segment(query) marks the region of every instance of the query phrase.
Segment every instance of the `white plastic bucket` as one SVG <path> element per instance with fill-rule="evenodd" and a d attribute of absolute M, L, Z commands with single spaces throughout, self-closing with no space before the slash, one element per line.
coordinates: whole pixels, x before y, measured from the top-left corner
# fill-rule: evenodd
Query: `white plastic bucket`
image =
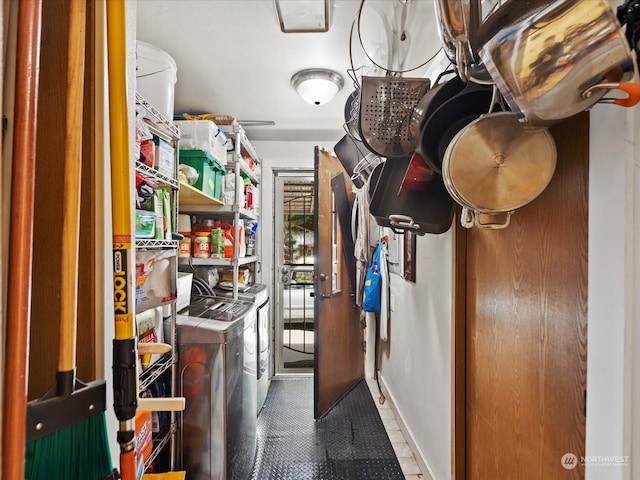
<path fill-rule="evenodd" d="M 172 121 L 174 114 L 174 100 L 175 86 L 177 79 L 177 67 L 173 58 L 165 51 L 153 45 L 143 41 L 137 40 L 137 70 L 136 74 L 137 86 L 137 90 L 148 102 L 165 116 L 168 120 Z"/>

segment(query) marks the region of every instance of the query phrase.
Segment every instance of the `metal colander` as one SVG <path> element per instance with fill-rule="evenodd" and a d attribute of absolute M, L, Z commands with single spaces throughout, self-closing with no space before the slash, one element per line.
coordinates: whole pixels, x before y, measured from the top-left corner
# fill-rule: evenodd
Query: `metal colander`
<path fill-rule="evenodd" d="M 386 158 L 395 158 L 408 156 L 415 150 L 416 146 L 410 131 L 412 114 L 415 107 L 430 87 L 430 80 L 426 78 L 382 77 L 372 77 L 362 76 L 360 111 L 360 129 L 362 140 L 372 152 Z"/>

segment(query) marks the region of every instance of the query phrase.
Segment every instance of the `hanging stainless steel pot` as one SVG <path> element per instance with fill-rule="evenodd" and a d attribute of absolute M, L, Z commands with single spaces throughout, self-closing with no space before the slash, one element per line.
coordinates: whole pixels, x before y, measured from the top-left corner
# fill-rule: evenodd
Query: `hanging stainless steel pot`
<path fill-rule="evenodd" d="M 508 227 L 513 211 L 533 201 L 548 186 L 555 170 L 557 154 L 555 143 L 547 129 L 529 127 L 520 122 L 513 112 L 497 112 L 484 115 L 470 123 L 456 135 L 447 148 L 443 163 L 443 176 L 445 187 L 455 201 L 463 207 L 462 225 L 466 227 L 474 226 L 495 229 Z M 488 223 L 481 219 L 486 215 L 491 219 Z"/>
<path fill-rule="evenodd" d="M 444 51 L 450 61 L 456 65 L 458 73 L 462 80 L 466 82 L 471 78 L 471 66 L 477 63 L 476 37 L 481 21 L 481 6 L 479 0 L 436 0 L 435 5 L 439 33 L 442 41 Z"/>
<path fill-rule="evenodd" d="M 501 29 L 480 48 L 479 55 L 511 109 L 533 126 L 546 126 L 590 108 L 608 91 L 603 88 L 594 88 L 597 84 L 627 82 L 635 77 L 635 61 L 619 23 L 607 0 L 576 1 L 572 0 L 558 0 L 542 10 L 534 10 L 515 23 Z M 519 8 L 518 3 L 512 0 L 499 9 Z"/>

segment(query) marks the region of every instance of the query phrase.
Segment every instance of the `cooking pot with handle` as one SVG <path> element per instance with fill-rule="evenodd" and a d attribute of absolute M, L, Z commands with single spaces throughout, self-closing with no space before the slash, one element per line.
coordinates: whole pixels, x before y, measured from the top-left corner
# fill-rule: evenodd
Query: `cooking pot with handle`
<path fill-rule="evenodd" d="M 606 88 L 595 88 L 601 83 L 626 83 L 636 77 L 636 62 L 620 25 L 608 1 L 604 0 L 577 1 L 571 0 L 557 0 L 545 8 L 535 9 L 513 24 L 503 28 L 485 42 L 479 51 L 480 57 L 511 109 L 532 126 L 547 126 L 589 108 L 608 92 Z M 510 1 L 499 9 L 520 9 L 518 2 Z"/>
<path fill-rule="evenodd" d="M 531 202 L 547 187 L 555 170 L 557 155 L 555 142 L 546 128 L 534 128 L 520 122 L 513 112 L 497 112 L 483 115 L 469 124 L 457 134 L 447 147 L 443 164 L 443 176 L 445 187 L 455 201 L 463 207 L 462 224 L 466 227 L 474 226 L 495 229 L 508 227 L 513 211 Z M 482 217 L 489 217 L 491 221 L 483 222 Z"/>
<path fill-rule="evenodd" d="M 444 51 L 450 61 L 456 65 L 458 73 L 464 82 L 468 81 L 471 76 L 471 66 L 477 63 L 475 50 L 476 36 L 480 25 L 481 7 L 479 0 L 435 0 L 435 7 L 439 33 L 442 41 Z"/>

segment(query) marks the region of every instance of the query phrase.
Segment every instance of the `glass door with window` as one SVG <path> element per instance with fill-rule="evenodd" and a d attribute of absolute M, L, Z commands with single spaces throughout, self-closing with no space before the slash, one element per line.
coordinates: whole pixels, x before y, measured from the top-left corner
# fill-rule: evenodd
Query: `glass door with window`
<path fill-rule="evenodd" d="M 314 362 L 314 286 L 313 280 L 314 264 L 314 181 L 312 172 L 278 172 L 275 176 L 275 236 L 276 276 L 275 280 L 276 294 L 276 353 L 275 357 L 276 374 L 299 373 L 312 373 Z"/>

